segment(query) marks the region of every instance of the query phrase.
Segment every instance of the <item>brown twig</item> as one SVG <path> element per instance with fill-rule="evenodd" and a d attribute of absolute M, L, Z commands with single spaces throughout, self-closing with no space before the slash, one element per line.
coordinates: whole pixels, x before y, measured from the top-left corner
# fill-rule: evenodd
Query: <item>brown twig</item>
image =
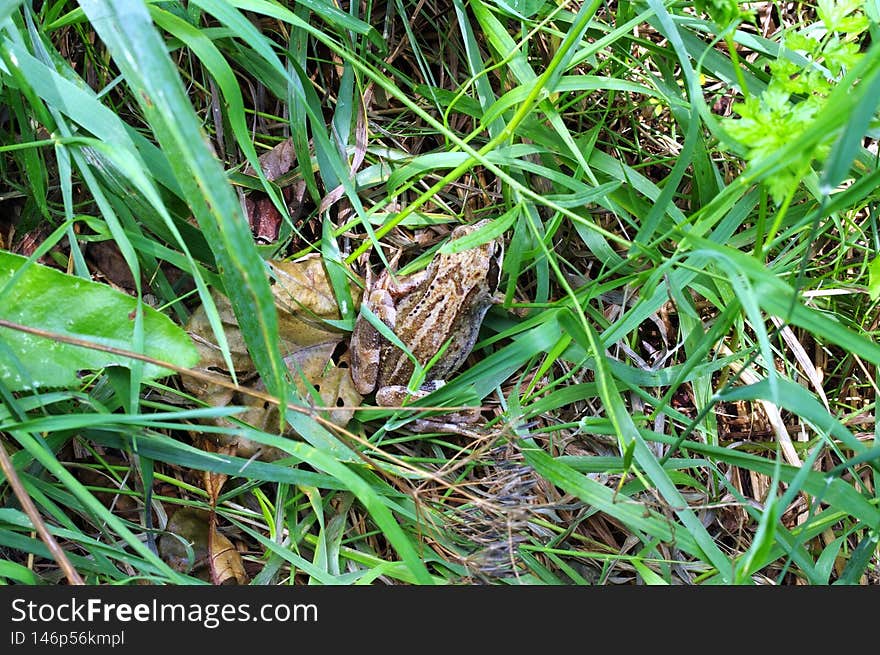
<path fill-rule="evenodd" d="M 42 540 L 46 545 L 52 556 L 64 573 L 70 585 L 84 585 L 85 583 L 67 557 L 63 550 L 51 534 L 41 517 L 38 510 L 20 480 L 2 441 L 0 439 L 0 466 L 12 489 Z"/>
<path fill-rule="evenodd" d="M 63 343 L 142 361 L 209 383 L 224 387 L 278 406 L 282 405 L 279 399 L 272 395 L 239 385 L 223 377 L 188 368 L 131 351 L 96 343 L 83 339 L 40 329 L 6 320 L 0 318 L 0 327 L 19 331 Z M 360 445 L 383 458 L 397 467 L 441 484 L 448 484 L 440 477 L 416 468 L 409 463 L 381 449 L 376 445 L 360 437 L 329 420 L 315 414 L 315 411 L 331 411 L 338 408 L 314 406 L 305 407 L 285 402 L 285 408 L 308 415 L 314 420 L 343 437 Z M 471 408 L 466 406 L 456 407 L 435 407 L 412 405 L 405 406 L 359 407 L 360 410 L 388 411 L 393 410 L 430 411 L 453 411 Z M 382 471 L 366 454 L 357 449 L 352 450 L 368 465 Z"/>
<path fill-rule="evenodd" d="M 132 359 L 136 359 L 177 373 L 238 392 L 278 406 L 282 404 L 278 398 L 270 394 L 237 384 L 222 376 L 209 374 L 198 370 L 178 366 L 169 362 L 131 351 L 88 341 L 80 338 L 40 329 L 6 320 L 0 318 L 0 327 L 7 328 L 51 340 Z M 406 410 L 417 411 L 438 411 L 451 412 L 473 408 L 469 406 L 426 406 L 410 404 L 403 406 L 357 406 L 357 410 L 378 411 Z M 304 414 L 313 415 L 315 411 L 329 411 L 338 410 L 337 406 L 312 406 L 306 407 L 287 402 L 284 407 Z M 338 425 L 320 417 L 313 417 L 329 428 L 338 430 Z"/>

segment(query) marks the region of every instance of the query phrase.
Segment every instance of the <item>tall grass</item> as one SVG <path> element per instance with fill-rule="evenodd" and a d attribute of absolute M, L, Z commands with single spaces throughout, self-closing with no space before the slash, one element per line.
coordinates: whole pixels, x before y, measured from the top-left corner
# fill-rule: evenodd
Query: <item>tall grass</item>
<path fill-rule="evenodd" d="M 256 583 L 454 583 L 484 579 L 495 583 L 606 584 L 876 583 L 878 529 L 876 420 L 877 308 L 870 265 L 880 245 L 873 208 L 877 198 L 876 121 L 880 50 L 861 35 L 850 67 L 838 72 L 821 110 L 767 156 L 753 156 L 730 136 L 731 103 L 767 90 L 776 59 L 812 65 L 781 38 L 817 23 L 814 7 L 765 5 L 753 23 L 719 24 L 681 4 L 458 2 L 363 4 L 214 0 L 152 3 L 84 0 L 78 4 L 9 2 L 0 7 L 0 213 L 6 216 L 0 246 L 21 249 L 21 235 L 42 235 L 43 251 L 75 276 L 93 273 L 89 247 L 113 242 L 136 284 L 131 290 L 181 323 L 201 304 L 230 371 L 234 354 L 211 288 L 227 294 L 251 358 L 270 395 L 292 404 L 284 418 L 298 438 L 225 419 L 241 414 L 238 406 L 202 407 L 173 378 L 157 381 L 108 369 L 73 389 L 11 394 L 0 379 L 0 429 L 16 473 L 47 527 L 88 582 L 200 583 L 197 572 L 170 566 L 155 550 L 170 515 L 186 507 L 215 509 L 224 532 L 241 547 L 248 579 Z M 410 434 L 405 425 L 416 413 L 361 411 L 343 431 L 316 420 L 308 398 L 299 398 L 284 362 L 266 260 L 317 251 L 324 257 L 338 298 L 346 299 L 351 268 L 372 248 L 377 266 L 401 246 L 409 263 L 427 242 L 409 240 L 415 228 L 492 218 L 506 242 L 501 305 L 490 310 L 470 364 L 424 404 L 488 406 L 478 436 Z M 62 573 L 7 485 L 0 520 L 0 577 L 24 583 L 58 582 Z M 284 219 L 277 242 L 255 243 L 241 197 L 262 191 Z M 263 462 L 200 446 L 218 435 L 246 438 L 284 453 L 286 459 Z M 257 158 L 290 136 L 296 159 L 290 173 L 270 182 Z M 773 184 L 800 160 L 803 173 L 778 198 Z M 338 329 L 351 330 L 357 309 L 345 301 Z M 295 208 L 285 191 L 299 183 L 305 191 Z M 208 489 L 215 476 L 230 476 L 214 499 Z M 421 233 L 433 245 L 443 230 Z"/>

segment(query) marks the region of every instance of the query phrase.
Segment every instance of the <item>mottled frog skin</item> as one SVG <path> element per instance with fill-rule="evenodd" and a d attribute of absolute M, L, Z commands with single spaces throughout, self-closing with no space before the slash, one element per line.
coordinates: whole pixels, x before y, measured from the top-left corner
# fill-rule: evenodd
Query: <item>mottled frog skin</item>
<path fill-rule="evenodd" d="M 450 254 L 438 253 L 425 270 L 411 275 L 395 278 L 386 270 L 374 280 L 368 272 L 363 303 L 387 325 L 423 366 L 449 341 L 448 347 L 429 371 L 429 378 L 420 392 L 412 393 L 406 389 L 415 367 L 409 357 L 386 339 L 361 314 L 356 320 L 351 343 L 352 378 L 358 391 L 364 395 L 376 390 L 376 403 L 383 406 L 398 406 L 407 398 L 423 396 L 437 388 L 462 365 L 473 348 L 486 312 L 496 300 L 503 256 L 503 240 L 499 237 L 476 247 Z M 451 239 L 457 239 L 478 229 L 489 221 L 482 221 L 471 226 L 461 226 L 452 231 Z"/>

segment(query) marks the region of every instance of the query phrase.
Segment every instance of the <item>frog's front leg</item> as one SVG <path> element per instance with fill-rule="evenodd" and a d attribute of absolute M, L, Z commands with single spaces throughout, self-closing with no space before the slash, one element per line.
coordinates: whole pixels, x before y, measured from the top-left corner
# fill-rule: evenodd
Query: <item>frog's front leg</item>
<path fill-rule="evenodd" d="M 398 299 L 406 296 L 413 292 L 427 280 L 434 275 L 434 269 L 430 266 L 420 271 L 404 276 L 393 278 L 389 275 L 384 281 L 383 285 L 394 299 Z"/>
<path fill-rule="evenodd" d="M 470 408 L 465 410 L 418 419 L 407 425 L 408 429 L 415 433 L 436 432 L 467 433 L 463 426 L 475 424 L 481 420 L 480 408 Z M 427 396 L 445 384 L 444 380 L 429 380 L 419 390 L 412 392 L 406 386 L 398 385 L 390 385 L 379 388 L 376 393 L 376 403 L 381 406 L 388 407 L 400 407 L 406 405 L 419 405 L 418 400 Z"/>
<path fill-rule="evenodd" d="M 355 323 L 350 342 L 351 364 L 351 376 L 357 391 L 365 395 L 374 390 L 378 379 L 383 338 L 376 328 L 360 314 Z M 383 323 L 393 330 L 396 323 L 396 314 L 395 301 L 383 284 L 369 291 L 363 302 Z"/>

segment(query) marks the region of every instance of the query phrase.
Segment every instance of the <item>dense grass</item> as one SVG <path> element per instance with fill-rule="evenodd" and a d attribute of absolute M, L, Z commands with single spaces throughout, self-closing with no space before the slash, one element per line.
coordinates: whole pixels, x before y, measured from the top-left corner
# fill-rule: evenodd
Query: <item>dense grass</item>
<path fill-rule="evenodd" d="M 266 0 L 162 2 L 84 0 L 0 5 L 0 247 L 125 290 L 182 325 L 201 306 L 224 370 L 241 369 L 235 345 L 243 340 L 264 387 L 214 402 L 194 394 L 187 369 L 158 379 L 141 360 L 81 375 L 77 388 L 14 391 L 0 378 L 0 434 L 5 452 L 0 521 L 0 579 L 27 583 L 148 581 L 181 584 L 230 578 L 257 583 L 734 584 L 871 584 L 879 580 L 876 419 L 878 252 L 876 127 L 880 80 L 877 19 L 846 3 L 758 5 L 754 16 L 699 13 L 685 3 L 407 2 L 342 6 L 316 0 L 295 5 Z M 456 377 L 420 405 L 484 405 L 483 422 L 462 434 L 413 434 L 406 426 L 417 413 L 364 407 L 342 428 L 285 365 L 285 317 L 277 313 L 266 262 L 318 253 L 341 313 L 329 322 L 338 364 L 355 318 L 357 289 L 368 259 L 376 272 L 393 260 L 406 272 L 422 267 L 455 224 L 492 218 L 483 240 L 504 234 L 503 302 L 490 309 L 474 353 Z M 295 158 L 280 177 L 264 174 L 257 159 L 289 138 Z M 254 240 L 254 210 L 244 197 L 281 215 L 278 238 Z M 139 308 L 127 351 L 148 353 Z M 258 421 L 244 409 L 278 402 L 288 409 Z M 0 328 L 0 356 L 9 357 L 9 328 Z M 273 457 L 254 458 L 244 443 L 272 449 Z M 228 295 L 233 316 L 211 290 Z"/>

